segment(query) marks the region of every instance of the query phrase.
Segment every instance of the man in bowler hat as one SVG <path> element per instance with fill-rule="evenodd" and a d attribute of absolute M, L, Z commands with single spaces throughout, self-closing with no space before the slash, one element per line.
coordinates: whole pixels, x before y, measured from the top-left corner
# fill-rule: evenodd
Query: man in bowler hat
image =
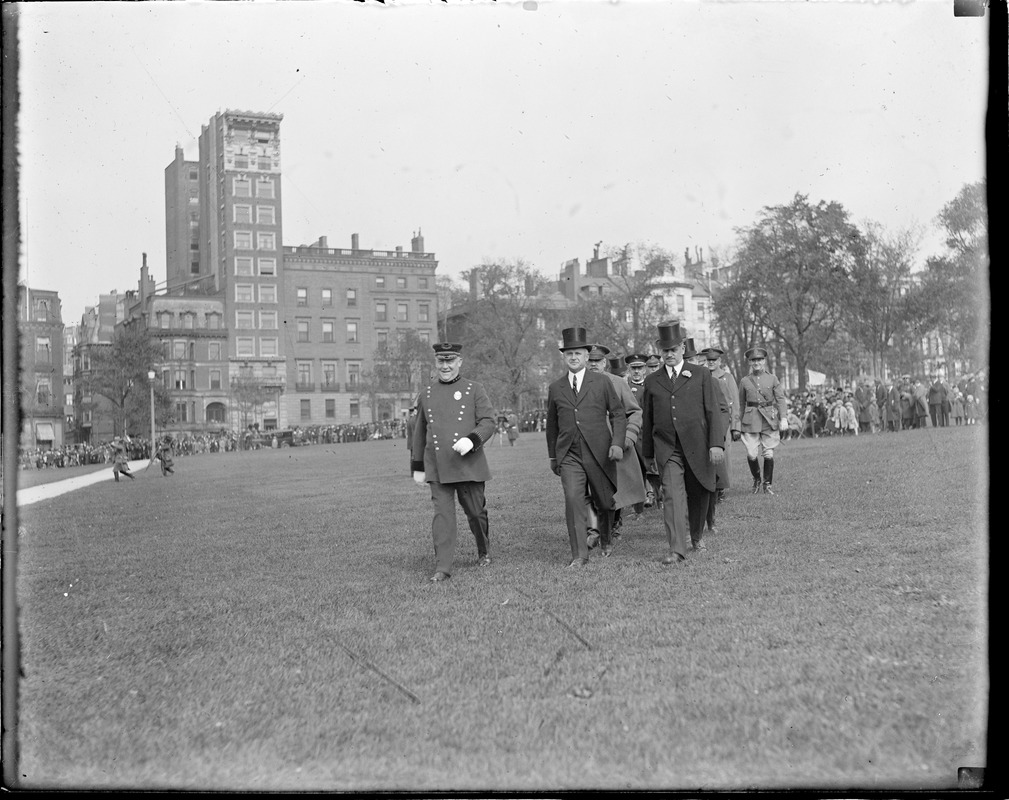
<path fill-rule="evenodd" d="M 571 551 L 570 568 L 588 564 L 586 497 L 587 492 L 599 512 L 598 523 L 602 555 L 609 556 L 612 551 L 611 534 L 615 493 L 617 489 L 617 463 L 623 457 L 627 423 L 625 411 L 618 394 L 608 376 L 586 370 L 590 346 L 585 328 L 563 329 L 561 350 L 568 372 L 550 385 L 548 390 L 546 437 L 551 470 L 561 478 L 565 501 L 565 513 Z"/>
<path fill-rule="evenodd" d="M 679 565 L 685 562 L 688 535 L 703 530 L 709 498 L 715 489 L 715 468 L 724 458 L 724 437 L 717 389 L 707 368 L 685 364 L 683 360 L 685 334 L 679 322 L 669 322 L 658 325 L 659 339 L 655 342 L 664 363 L 660 369 L 646 378 L 642 406 L 642 454 L 647 459 L 654 459 L 661 477 L 664 500 L 663 516 L 669 550 L 661 562 L 668 565 Z"/>
<path fill-rule="evenodd" d="M 457 538 L 455 502 L 456 496 L 466 516 L 477 544 L 478 566 L 490 566 L 489 531 L 484 489 L 490 474 L 483 445 L 492 438 L 496 429 L 494 412 L 487 394 L 481 384 L 461 378 L 461 345 L 449 342 L 433 344 L 438 379 L 421 391 L 417 401 L 417 413 L 411 444 L 413 479 L 419 484 L 428 483 L 434 508 L 432 527 L 436 566 L 431 582 L 443 582 L 451 577 Z"/>

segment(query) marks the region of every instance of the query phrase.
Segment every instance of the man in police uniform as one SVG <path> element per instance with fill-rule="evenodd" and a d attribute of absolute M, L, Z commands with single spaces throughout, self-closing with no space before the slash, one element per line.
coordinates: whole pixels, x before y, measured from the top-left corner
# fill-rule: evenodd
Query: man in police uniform
<path fill-rule="evenodd" d="M 650 372 L 647 363 L 649 355 L 641 353 L 636 353 L 625 356 L 624 361 L 627 366 L 627 374 L 626 381 L 639 406 L 643 395 L 645 379 Z M 652 507 L 658 501 L 661 508 L 661 476 L 650 468 L 650 464 L 642 457 L 640 436 L 635 444 L 635 452 L 638 458 L 641 470 L 646 482 L 646 494 L 644 502 L 635 508 L 636 513 L 641 513 L 643 509 Z"/>
<path fill-rule="evenodd" d="M 481 384 L 461 378 L 459 373 L 462 363 L 460 344 L 445 342 L 433 345 L 438 380 L 429 384 L 418 396 L 417 415 L 411 443 L 413 478 L 419 484 L 429 483 L 434 510 L 432 528 L 436 566 L 431 582 L 445 581 L 451 576 L 457 538 L 455 500 L 457 496 L 476 541 L 479 567 L 490 566 L 489 532 L 484 489 L 490 474 L 483 446 L 495 433 L 495 414 L 486 392 Z"/>
<path fill-rule="evenodd" d="M 739 406 L 741 414 L 739 426 L 732 431 L 733 441 L 742 440 L 746 448 L 748 464 L 754 480 L 752 490 L 754 494 L 762 492 L 773 495 L 774 450 L 780 442 L 780 433 L 788 429 L 787 407 L 783 389 L 777 377 L 765 371 L 767 351 L 765 347 L 755 346 L 746 351 L 745 356 L 750 365 L 751 373 L 742 378 L 739 385 Z M 763 456 L 763 476 L 759 459 Z"/>
<path fill-rule="evenodd" d="M 568 373 L 549 385 L 547 403 L 546 438 L 551 470 L 560 477 L 565 501 L 565 514 L 572 557 L 567 567 L 578 568 L 588 563 L 586 496 L 589 492 L 599 513 L 598 525 L 603 556 L 609 556 L 612 551 L 611 533 L 615 493 L 617 489 L 617 463 L 623 458 L 627 424 L 625 411 L 613 383 L 607 376 L 588 371 L 587 366 L 590 345 L 584 328 L 563 329 L 561 350 Z"/>
<path fill-rule="evenodd" d="M 661 474 L 664 499 L 663 519 L 667 534 L 668 551 L 661 563 L 669 565 L 679 565 L 685 562 L 687 537 L 702 529 L 706 515 L 706 505 L 715 487 L 715 467 L 724 457 L 724 435 L 719 407 L 719 393 L 707 368 L 692 367 L 683 362 L 685 336 L 679 322 L 668 322 L 658 325 L 659 339 L 656 344 L 665 362 L 661 369 L 646 378 L 642 402 L 642 454 L 648 460 L 654 459 L 657 471 Z"/>
<path fill-rule="evenodd" d="M 642 413 L 640 405 L 626 382 L 618 376 L 605 371 L 606 357 L 611 351 L 603 345 L 594 344 L 590 347 L 587 367 L 589 371 L 606 375 L 613 383 L 623 405 L 627 420 L 626 435 L 624 445 L 624 455 L 617 464 L 617 490 L 614 495 L 614 510 L 612 532 L 612 538 L 617 539 L 623 523 L 621 512 L 623 508 L 643 503 L 645 499 L 644 481 L 635 448 L 639 439 Z M 595 510 L 590 508 L 590 517 L 595 515 Z M 595 524 L 590 524 L 590 528 L 596 528 Z M 590 538 L 590 548 L 594 545 Z"/>

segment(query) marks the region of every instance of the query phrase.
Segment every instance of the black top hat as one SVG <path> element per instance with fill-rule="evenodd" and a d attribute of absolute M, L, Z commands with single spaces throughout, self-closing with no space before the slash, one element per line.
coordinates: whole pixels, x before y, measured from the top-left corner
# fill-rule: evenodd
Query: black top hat
<path fill-rule="evenodd" d="M 559 348 L 561 352 L 571 349 L 588 349 L 592 346 L 588 342 L 587 332 L 585 328 L 579 328 L 567 328 L 562 331 L 562 344 Z"/>
<path fill-rule="evenodd" d="M 462 347 L 461 344 L 449 342 L 441 342 L 433 345 L 432 346 L 437 358 L 443 358 L 443 360 L 450 360 L 455 357 L 460 355 Z"/>
<path fill-rule="evenodd" d="M 616 373 L 622 371 L 624 366 L 624 360 L 618 355 L 610 355 L 607 360 L 610 370 Z"/>
<path fill-rule="evenodd" d="M 611 352 L 610 349 L 603 345 L 595 344 L 589 345 L 589 360 L 595 361 L 602 360 Z"/>
<path fill-rule="evenodd" d="M 746 360 L 763 359 L 767 358 L 767 353 L 766 348 L 759 346 L 753 346 L 745 352 L 745 356 Z"/>
<path fill-rule="evenodd" d="M 692 358 L 698 355 L 692 336 L 684 339 L 684 349 L 683 358 L 686 359 Z"/>
<path fill-rule="evenodd" d="M 645 354 L 636 354 L 627 355 L 624 359 L 624 362 L 629 366 L 643 366 L 648 360 L 649 356 Z"/>
<path fill-rule="evenodd" d="M 681 323 L 677 321 L 661 323 L 657 326 L 659 337 L 654 344 L 658 350 L 673 349 L 683 342 L 686 337 Z"/>

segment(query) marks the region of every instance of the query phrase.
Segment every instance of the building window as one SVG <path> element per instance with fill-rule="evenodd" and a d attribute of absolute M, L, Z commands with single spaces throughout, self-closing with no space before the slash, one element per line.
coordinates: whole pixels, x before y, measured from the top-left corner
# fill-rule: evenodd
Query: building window
<path fill-rule="evenodd" d="M 257 223 L 264 225 L 275 225 L 275 208 L 272 206 L 257 206 Z"/>
<path fill-rule="evenodd" d="M 357 307 L 357 288 L 348 288 L 346 291 L 346 303 L 348 307 Z"/>
<path fill-rule="evenodd" d="M 260 355 L 263 357 L 275 357 L 279 356 L 279 340 L 276 338 L 269 338 L 265 337 L 260 339 Z M 267 372 L 264 369 L 264 374 Z"/>
<path fill-rule="evenodd" d="M 249 168 L 249 161 L 247 156 L 243 155 L 234 155 L 234 165 L 235 169 L 246 170 Z"/>
<path fill-rule="evenodd" d="M 198 180 L 198 170 L 196 169 L 192 169 L 190 170 L 189 171 L 189 179 L 192 180 Z"/>
<path fill-rule="evenodd" d="M 235 249 L 243 249 L 247 250 L 252 249 L 252 233 L 249 231 L 234 231 L 234 245 Z"/>
<path fill-rule="evenodd" d="M 191 330 L 195 327 L 194 326 L 195 315 L 191 312 L 187 312 L 182 315 L 183 328 Z"/>
<path fill-rule="evenodd" d="M 236 355 L 240 357 L 251 357 L 255 356 L 255 337 L 235 337 L 236 347 Z"/>
<path fill-rule="evenodd" d="M 51 386 L 48 379 L 38 379 L 36 398 L 38 406 L 48 406 L 49 404 L 51 390 Z"/>
<path fill-rule="evenodd" d="M 418 305 L 418 322 L 430 322 L 430 308 L 429 304 L 423 303 Z"/>
<path fill-rule="evenodd" d="M 36 337 L 36 361 L 40 363 L 51 363 L 51 341 L 49 337 Z"/>
<path fill-rule="evenodd" d="M 216 330 L 220 328 L 221 315 L 215 312 L 211 312 L 206 315 L 207 329 Z"/>
<path fill-rule="evenodd" d="M 418 280 L 418 288 L 421 290 L 428 290 L 428 277 L 419 277 Z"/>
<path fill-rule="evenodd" d="M 336 362 L 324 362 L 321 363 L 323 385 L 326 387 L 331 387 L 335 385 L 337 381 L 337 366 Z"/>
<path fill-rule="evenodd" d="M 188 404 L 185 402 L 175 402 L 175 423 L 185 423 L 189 421 L 188 408 Z"/>
<path fill-rule="evenodd" d="M 697 307 L 699 320 L 705 320 L 706 308 L 705 304 L 702 302 L 698 302 Z"/>
<path fill-rule="evenodd" d="M 276 274 L 276 259 L 272 258 L 258 258 L 259 268 L 259 274 L 262 276 L 271 276 Z"/>
<path fill-rule="evenodd" d="M 396 285 L 397 289 L 407 289 L 407 281 L 406 277 L 401 276 L 396 278 Z"/>
<path fill-rule="evenodd" d="M 200 263 L 197 259 L 191 262 L 191 274 L 199 274 L 200 270 Z"/>
<path fill-rule="evenodd" d="M 347 339 L 347 343 L 355 343 L 359 342 L 359 334 L 358 330 L 359 324 L 357 321 L 349 321 L 346 323 Z"/>
<path fill-rule="evenodd" d="M 685 312 L 685 300 L 683 295 L 676 295 L 677 307 L 677 312 L 681 314 Z"/>
<path fill-rule="evenodd" d="M 386 284 L 384 276 L 376 276 L 376 289 L 385 289 Z"/>
<path fill-rule="evenodd" d="M 209 373 L 210 390 L 217 390 L 221 389 L 221 370 L 217 369 L 212 369 Z"/>
<path fill-rule="evenodd" d="M 307 288 L 303 287 L 298 287 L 296 290 L 296 298 L 298 306 L 307 306 L 308 296 L 308 292 Z"/>
<path fill-rule="evenodd" d="M 431 340 L 431 332 L 428 330 L 422 330 L 418 332 L 418 337 L 421 342 L 430 344 Z"/>
<path fill-rule="evenodd" d="M 266 158 L 259 158 L 257 161 L 257 166 L 258 170 L 262 171 L 266 171 L 270 170 L 272 165 L 270 159 Z"/>
<path fill-rule="evenodd" d="M 274 183 L 272 179 L 268 178 L 260 178 L 257 182 L 257 197 L 265 199 L 274 199 Z"/>
<path fill-rule="evenodd" d="M 252 224 L 252 205 L 236 205 L 233 208 L 233 222 L 237 223 Z"/>
<path fill-rule="evenodd" d="M 171 313 L 165 312 L 159 314 L 160 327 L 163 329 L 171 329 L 172 317 Z"/>
<path fill-rule="evenodd" d="M 165 360 L 169 360 L 171 357 L 171 348 L 172 346 L 170 340 L 162 340 L 163 352 L 163 356 Z"/>
<path fill-rule="evenodd" d="M 235 302 L 254 302 L 253 288 L 253 284 L 235 284 Z"/>
<path fill-rule="evenodd" d="M 297 371 L 297 382 L 299 386 L 307 386 L 312 384 L 312 361 L 298 361 L 296 365 Z"/>
<path fill-rule="evenodd" d="M 262 250 L 275 250 L 276 233 L 258 232 L 257 237 L 257 249 Z"/>
<path fill-rule="evenodd" d="M 327 398 L 325 401 L 325 417 L 329 419 L 334 419 L 336 415 L 335 414 L 335 399 Z"/>
<path fill-rule="evenodd" d="M 321 293 L 322 305 L 325 307 L 331 307 L 333 303 L 333 296 L 331 288 L 322 288 Z"/>
<path fill-rule="evenodd" d="M 208 359 L 212 361 L 217 361 L 221 359 L 221 342 L 210 342 L 208 345 Z"/>
<path fill-rule="evenodd" d="M 383 302 L 376 303 L 375 320 L 378 322 L 386 322 L 388 318 L 387 309 L 387 304 Z"/>
<path fill-rule="evenodd" d="M 388 343 L 388 330 L 384 329 L 376 329 L 376 339 L 378 344 L 380 345 Z"/>
<path fill-rule="evenodd" d="M 184 390 L 187 388 L 186 371 L 184 370 L 174 370 L 174 388 L 177 390 Z"/>
<path fill-rule="evenodd" d="M 198 205 L 199 201 L 199 188 L 189 188 L 189 194 L 188 201 L 190 205 Z"/>
<path fill-rule="evenodd" d="M 233 178 L 233 195 L 236 197 L 251 197 L 251 181 L 247 178 Z"/>
<path fill-rule="evenodd" d="M 275 311 L 259 311 L 260 324 L 260 328 L 266 330 L 276 330 L 278 327 L 278 313 Z"/>
<path fill-rule="evenodd" d="M 221 424 L 225 423 L 225 416 L 226 412 L 224 404 L 220 403 L 210 403 L 206 408 L 206 421 L 209 423 L 217 423 Z"/>
<path fill-rule="evenodd" d="M 255 326 L 254 315 L 254 311 L 250 310 L 237 310 L 235 313 L 235 325 L 236 329 L 253 329 Z"/>
<path fill-rule="evenodd" d="M 352 419 L 356 419 L 360 418 L 360 402 L 356 399 L 352 399 L 350 402 L 349 412 Z"/>
<path fill-rule="evenodd" d="M 297 322 L 297 342 L 309 342 L 309 320 L 299 319 Z"/>
<path fill-rule="evenodd" d="M 335 323 L 331 320 L 322 320 L 322 341 L 325 343 L 333 343 L 335 340 Z"/>
<path fill-rule="evenodd" d="M 397 321 L 409 321 L 408 307 L 408 303 L 397 303 L 397 315 L 396 317 Z"/>
<path fill-rule="evenodd" d="M 361 364 L 356 362 L 347 364 L 347 377 L 348 389 L 356 390 L 360 386 L 361 370 Z"/>
<path fill-rule="evenodd" d="M 183 341 L 176 341 L 173 345 L 173 357 L 177 360 L 182 360 L 186 358 L 187 347 L 187 343 Z"/>
<path fill-rule="evenodd" d="M 261 284 L 259 287 L 259 297 L 261 303 L 277 303 L 277 298 L 276 285 L 272 284 Z"/>
<path fill-rule="evenodd" d="M 253 276 L 253 259 L 250 257 L 246 257 L 235 257 L 235 274 L 238 276 Z"/>
<path fill-rule="evenodd" d="M 311 403 L 310 399 L 300 399 L 300 416 L 301 420 L 311 420 Z"/>

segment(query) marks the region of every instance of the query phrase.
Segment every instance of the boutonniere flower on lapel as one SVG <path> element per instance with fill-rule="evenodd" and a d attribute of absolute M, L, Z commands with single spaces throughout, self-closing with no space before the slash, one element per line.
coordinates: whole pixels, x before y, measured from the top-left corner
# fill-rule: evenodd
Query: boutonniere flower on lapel
<path fill-rule="evenodd" d="M 689 378 L 690 378 L 692 373 L 688 370 L 682 370 L 680 374 L 684 377 Z"/>

